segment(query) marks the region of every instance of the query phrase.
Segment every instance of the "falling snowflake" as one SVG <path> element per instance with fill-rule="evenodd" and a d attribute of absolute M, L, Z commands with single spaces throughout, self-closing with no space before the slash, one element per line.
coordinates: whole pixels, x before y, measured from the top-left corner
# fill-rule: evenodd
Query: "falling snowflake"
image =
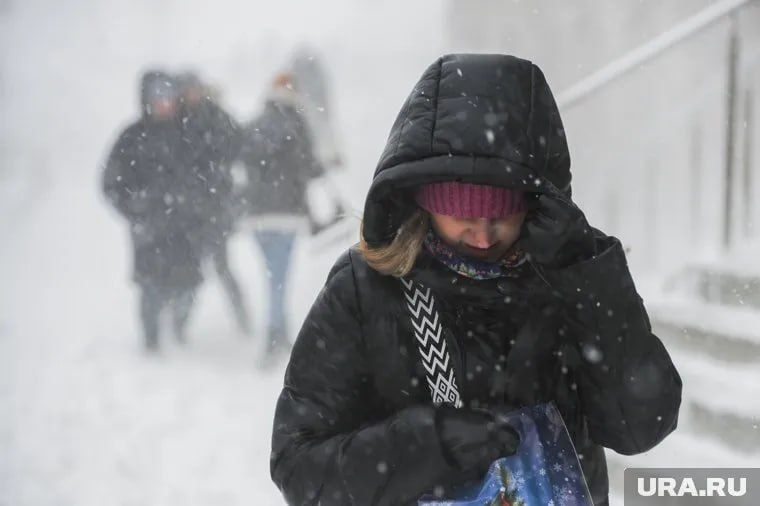
<path fill-rule="evenodd" d="M 583 354 L 587 361 L 596 364 L 602 361 L 603 357 L 603 354 L 599 348 L 589 343 L 583 344 L 582 350 Z"/>
<path fill-rule="evenodd" d="M 563 471 L 563 467 L 561 464 L 557 463 L 555 463 L 553 467 L 553 469 L 554 471 L 559 473 L 559 472 Z"/>

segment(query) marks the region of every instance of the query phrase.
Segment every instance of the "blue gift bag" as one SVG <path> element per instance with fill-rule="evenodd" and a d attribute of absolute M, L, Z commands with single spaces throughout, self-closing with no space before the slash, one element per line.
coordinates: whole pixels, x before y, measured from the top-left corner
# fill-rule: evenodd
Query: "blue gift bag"
<path fill-rule="evenodd" d="M 514 411 L 506 416 L 507 421 L 519 432 L 521 438 L 519 450 L 515 455 L 499 459 L 493 463 L 482 482 L 464 486 L 450 498 L 437 498 L 426 496 L 418 501 L 419 506 L 593 506 L 576 452 L 561 416 L 554 404 L 543 404 Z"/>

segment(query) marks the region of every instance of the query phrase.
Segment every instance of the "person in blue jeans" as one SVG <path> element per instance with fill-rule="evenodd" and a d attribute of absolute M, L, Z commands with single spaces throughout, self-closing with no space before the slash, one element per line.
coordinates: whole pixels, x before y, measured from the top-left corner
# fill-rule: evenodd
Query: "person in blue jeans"
<path fill-rule="evenodd" d="M 269 310 L 268 323 L 268 351 L 287 349 L 288 345 L 287 331 L 286 300 L 285 295 L 292 250 L 297 233 L 293 231 L 270 229 L 263 229 L 255 232 L 255 237 L 261 248 L 265 261 L 269 286 L 268 291 Z"/>
<path fill-rule="evenodd" d="M 281 73 L 274 79 L 261 114 L 244 128 L 240 156 L 240 160 L 245 168 L 246 180 L 241 193 L 242 202 L 255 223 L 255 238 L 261 247 L 269 277 L 269 313 L 265 359 L 289 349 L 286 300 L 286 287 L 293 244 L 300 231 L 308 227 L 307 187 L 310 181 L 323 175 L 324 169 L 314 152 L 311 134 L 303 113 L 303 101 L 289 73 Z"/>

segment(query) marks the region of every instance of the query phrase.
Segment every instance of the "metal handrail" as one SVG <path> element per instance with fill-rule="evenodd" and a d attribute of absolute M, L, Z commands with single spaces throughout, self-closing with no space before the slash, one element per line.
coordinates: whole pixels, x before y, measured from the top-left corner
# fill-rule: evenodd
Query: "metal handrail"
<path fill-rule="evenodd" d="M 557 100 L 559 107 L 564 110 L 572 108 L 589 98 L 598 90 L 604 87 L 670 47 L 684 40 L 717 22 L 755 0 L 723 0 L 705 9 L 675 26 L 671 29 L 657 36 L 648 42 L 632 50 L 616 60 L 606 65 L 558 95 Z"/>

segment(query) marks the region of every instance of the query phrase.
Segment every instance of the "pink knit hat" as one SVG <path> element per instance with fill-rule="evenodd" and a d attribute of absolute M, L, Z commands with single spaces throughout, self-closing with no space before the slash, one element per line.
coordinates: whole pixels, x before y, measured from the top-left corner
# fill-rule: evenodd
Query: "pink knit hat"
<path fill-rule="evenodd" d="M 416 202 L 423 209 L 431 213 L 463 218 L 505 218 L 528 209 L 527 202 L 522 192 L 512 190 L 502 187 L 472 184 L 452 181 L 423 184 L 418 190 L 416 196 Z"/>

